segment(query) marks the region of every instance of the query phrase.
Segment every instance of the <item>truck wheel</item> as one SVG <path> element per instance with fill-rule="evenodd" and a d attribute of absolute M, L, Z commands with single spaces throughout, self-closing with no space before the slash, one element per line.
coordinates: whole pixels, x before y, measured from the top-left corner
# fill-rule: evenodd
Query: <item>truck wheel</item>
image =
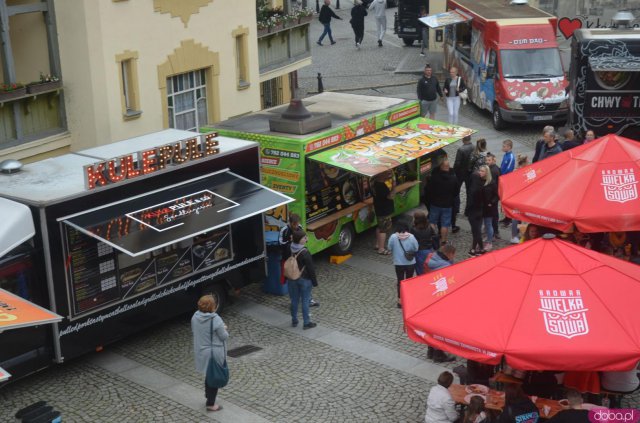
<path fill-rule="evenodd" d="M 414 42 L 414 39 L 406 38 L 402 38 L 405 45 L 408 46 L 412 46 Z"/>
<path fill-rule="evenodd" d="M 506 124 L 501 115 L 500 109 L 497 103 L 494 103 L 493 108 L 492 117 L 493 125 L 496 130 L 500 130 L 505 128 Z"/>
<path fill-rule="evenodd" d="M 332 250 L 334 254 L 339 255 L 345 255 L 350 253 L 352 249 L 355 232 L 352 223 L 347 223 L 342 226 L 340 230 L 337 244 L 333 246 Z"/>
<path fill-rule="evenodd" d="M 215 311 L 218 313 L 223 310 L 226 305 L 228 298 L 227 285 L 225 281 L 221 281 L 208 287 L 203 290 L 203 295 L 209 294 L 213 296 L 218 306 Z"/>

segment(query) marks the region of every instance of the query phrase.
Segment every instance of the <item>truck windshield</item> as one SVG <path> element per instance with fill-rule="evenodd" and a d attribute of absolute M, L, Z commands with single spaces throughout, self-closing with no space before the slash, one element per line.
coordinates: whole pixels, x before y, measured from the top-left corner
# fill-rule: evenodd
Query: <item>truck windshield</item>
<path fill-rule="evenodd" d="M 563 76 L 563 71 L 558 50 L 555 48 L 546 48 L 544 49 L 503 50 L 501 53 L 502 73 L 505 78 L 555 77 Z"/>

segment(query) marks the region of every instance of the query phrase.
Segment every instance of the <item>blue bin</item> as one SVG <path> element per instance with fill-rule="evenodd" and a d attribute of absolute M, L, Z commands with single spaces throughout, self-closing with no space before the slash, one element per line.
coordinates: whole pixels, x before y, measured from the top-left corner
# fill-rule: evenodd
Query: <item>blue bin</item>
<path fill-rule="evenodd" d="M 282 296 L 288 294 L 288 288 L 286 283 L 284 284 L 281 283 L 281 259 L 282 261 L 281 247 L 277 239 L 277 232 L 274 241 L 273 236 L 267 236 L 271 233 L 267 232 L 266 242 L 267 248 L 267 276 L 263 285 L 263 291 L 270 294 Z"/>

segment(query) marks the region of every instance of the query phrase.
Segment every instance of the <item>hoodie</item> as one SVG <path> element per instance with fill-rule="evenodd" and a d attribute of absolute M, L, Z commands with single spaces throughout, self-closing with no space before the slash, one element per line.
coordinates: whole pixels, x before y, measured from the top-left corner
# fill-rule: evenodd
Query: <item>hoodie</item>
<path fill-rule="evenodd" d="M 410 232 L 404 232 L 400 233 L 396 232 L 389 237 L 387 249 L 392 252 L 393 260 L 394 265 L 412 265 L 416 263 L 415 258 L 410 261 L 406 259 L 403 249 L 408 252 L 417 252 L 419 247 L 416 239 Z M 401 241 L 403 245 L 399 245 Z"/>
<path fill-rule="evenodd" d="M 452 265 L 452 263 L 446 255 L 440 251 L 438 251 L 432 254 L 430 259 L 427 265 L 430 271 L 437 270 Z"/>
<path fill-rule="evenodd" d="M 317 288 L 318 284 L 314 264 L 310 252 L 302 244 L 292 243 L 291 246 L 291 254 L 294 255 L 300 252 L 300 253 L 297 257 L 298 266 L 302 271 L 301 278 L 311 280 L 313 286 Z"/>
<path fill-rule="evenodd" d="M 222 366 L 226 358 L 226 341 L 229 336 L 227 331 L 224 327 L 224 323 L 220 316 L 215 313 L 205 313 L 198 310 L 193 315 L 191 321 L 191 325 L 194 343 L 194 354 L 196 371 L 202 374 L 206 374 L 208 363 L 212 353 L 218 365 Z"/>

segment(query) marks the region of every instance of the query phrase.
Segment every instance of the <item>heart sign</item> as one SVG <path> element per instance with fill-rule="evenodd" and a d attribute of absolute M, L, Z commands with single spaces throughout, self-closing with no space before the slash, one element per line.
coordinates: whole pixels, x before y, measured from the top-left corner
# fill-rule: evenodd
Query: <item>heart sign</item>
<path fill-rule="evenodd" d="M 563 35 L 566 39 L 570 38 L 575 30 L 582 28 L 582 21 L 578 18 L 572 19 L 565 17 L 558 20 L 558 29 Z"/>

